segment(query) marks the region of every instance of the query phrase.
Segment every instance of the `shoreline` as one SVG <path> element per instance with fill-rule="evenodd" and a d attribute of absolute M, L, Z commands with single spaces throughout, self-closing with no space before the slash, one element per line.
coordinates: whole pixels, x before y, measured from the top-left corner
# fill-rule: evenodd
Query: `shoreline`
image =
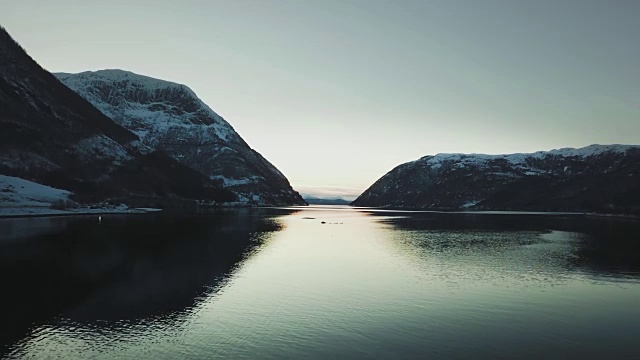
<path fill-rule="evenodd" d="M 349 207 L 365 211 L 369 209 L 376 211 L 425 213 L 444 214 L 456 214 L 479 215 L 529 215 L 534 216 L 538 215 L 543 216 L 579 216 L 605 218 L 622 218 L 627 219 L 640 220 L 640 214 L 605 213 L 601 213 L 580 211 L 547 211 L 525 210 L 491 210 L 453 209 L 437 209 L 428 210 L 413 208 L 383 207 L 369 207 L 348 205 Z"/>
<path fill-rule="evenodd" d="M 122 209 L 115 208 L 111 209 L 106 208 L 94 209 L 81 209 L 77 211 L 61 210 L 46 208 L 32 207 L 0 208 L 0 219 L 26 218 L 37 217 L 49 217 L 72 216 L 85 216 L 94 215 L 98 216 L 105 215 L 111 215 L 146 214 L 162 212 L 164 209 L 150 208 L 144 208 Z M 16 211 L 13 213 L 4 213 L 2 209 L 8 209 Z M 35 210 L 35 212 L 29 212 L 29 210 Z"/>
<path fill-rule="evenodd" d="M 0 207 L 0 220 L 4 219 L 23 218 L 50 217 L 72 216 L 107 215 L 139 215 L 166 212 L 172 208 L 167 209 L 146 207 L 130 208 L 79 208 L 71 210 L 63 210 L 53 209 L 46 207 Z M 238 205 L 224 206 L 218 205 L 214 206 L 208 205 L 201 205 L 197 208 L 210 209 L 234 209 L 257 208 L 276 208 L 281 207 L 276 205 L 270 206 L 264 205 L 260 206 L 244 205 Z M 7 213 L 3 210 L 15 210 L 15 213 Z M 29 212 L 29 210 L 34 210 L 37 212 Z M 307 205 L 295 205 L 298 206 L 309 206 Z"/>
<path fill-rule="evenodd" d="M 154 208 L 129 208 L 125 209 L 119 208 L 106 208 L 66 210 L 60 210 L 43 207 L 26 207 L 4 208 L 0 207 L 0 220 L 7 219 L 74 216 L 88 216 L 93 215 L 97 216 L 108 215 L 139 215 L 166 212 L 166 209 Z M 343 207 L 363 211 L 368 210 L 386 212 L 429 213 L 437 214 L 480 215 L 517 215 L 524 216 L 528 215 L 535 216 L 580 216 L 596 218 L 613 218 L 640 221 L 640 215 L 628 214 L 595 213 L 589 212 L 572 212 L 513 210 L 470 210 L 466 211 L 456 210 L 429 210 L 409 209 L 378 207 L 362 207 L 347 205 Z M 230 209 L 253 208 L 288 208 L 294 206 L 239 206 L 201 206 L 205 208 Z M 3 209 L 8 209 L 15 210 L 15 213 L 3 213 Z M 42 211 L 32 212 L 27 211 L 36 209 Z M 305 208 L 313 208 L 313 206 L 299 206 Z"/>

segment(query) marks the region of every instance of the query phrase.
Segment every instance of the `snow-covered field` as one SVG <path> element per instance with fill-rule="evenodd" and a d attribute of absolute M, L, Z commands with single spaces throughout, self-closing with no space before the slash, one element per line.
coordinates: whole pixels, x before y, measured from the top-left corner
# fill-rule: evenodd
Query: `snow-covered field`
<path fill-rule="evenodd" d="M 156 211 L 160 211 L 160 209 L 148 208 L 138 208 L 132 209 L 123 204 L 116 206 L 79 206 L 68 197 L 73 193 L 66 190 L 51 187 L 15 177 L 0 175 L 0 217 L 25 216 L 63 215 L 76 214 L 93 214 L 116 213 L 144 213 Z"/>

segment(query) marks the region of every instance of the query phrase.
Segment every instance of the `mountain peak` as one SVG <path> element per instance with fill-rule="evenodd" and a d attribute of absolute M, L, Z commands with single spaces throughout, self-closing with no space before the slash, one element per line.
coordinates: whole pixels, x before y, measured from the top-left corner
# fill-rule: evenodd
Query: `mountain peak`
<path fill-rule="evenodd" d="M 169 88 L 176 88 L 185 90 L 193 96 L 198 97 L 190 88 L 185 85 L 144 75 L 137 74 L 130 71 L 119 69 L 102 69 L 104 70 L 88 71 L 75 74 L 62 72 L 54 73 L 54 75 L 60 79 L 81 79 L 84 81 L 91 79 L 95 81 L 122 82 L 129 82 L 152 89 Z"/>
<path fill-rule="evenodd" d="M 118 69 L 89 71 L 76 74 L 60 73 L 55 74 L 61 81 L 119 124 L 137 135 L 142 146 L 149 149 L 163 151 L 179 162 L 194 169 L 237 193 L 241 202 L 263 205 L 278 204 L 304 204 L 303 199 L 291 187 L 284 175 L 245 142 L 232 126 L 196 96 L 187 86 Z"/>
<path fill-rule="evenodd" d="M 105 114 L 136 134 L 143 140 L 149 134 L 141 123 L 136 124 L 124 123 L 122 119 L 134 117 L 166 127 L 175 126 L 207 125 L 213 127 L 216 137 L 227 140 L 236 133 L 230 124 L 203 102 L 190 88 L 185 85 L 137 74 L 129 71 L 117 69 L 106 69 L 108 70 L 88 71 L 75 74 L 65 73 L 54 73 L 57 78 L 95 106 Z"/>

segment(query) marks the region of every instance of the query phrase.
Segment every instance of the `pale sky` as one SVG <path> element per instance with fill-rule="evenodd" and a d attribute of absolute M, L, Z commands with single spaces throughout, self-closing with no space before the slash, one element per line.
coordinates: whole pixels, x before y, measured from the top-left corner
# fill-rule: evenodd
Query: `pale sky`
<path fill-rule="evenodd" d="M 233 126 L 246 141 L 282 171 L 296 189 L 304 193 L 356 196 L 397 164 L 440 152 L 509 153 L 613 143 L 640 144 L 640 0 L 470 0 L 466 1 L 392 0 L 266 0 L 242 1 L 0 0 L 0 24 L 48 71 L 76 72 L 115 68 L 185 84 Z"/>

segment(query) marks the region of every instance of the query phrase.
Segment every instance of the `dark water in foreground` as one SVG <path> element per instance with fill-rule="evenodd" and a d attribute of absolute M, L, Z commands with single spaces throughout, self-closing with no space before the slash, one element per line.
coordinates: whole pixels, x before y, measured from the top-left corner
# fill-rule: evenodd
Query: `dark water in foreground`
<path fill-rule="evenodd" d="M 0 355 L 10 358 L 224 358 L 232 359 L 327 358 L 636 358 L 640 357 L 640 226 L 639 222 L 577 216 L 457 214 L 379 212 L 360 209 L 318 207 L 305 209 L 246 209 L 195 215 L 104 216 L 99 224 L 96 217 L 9 219 L 0 220 L 0 272 L 1 296 Z"/>

